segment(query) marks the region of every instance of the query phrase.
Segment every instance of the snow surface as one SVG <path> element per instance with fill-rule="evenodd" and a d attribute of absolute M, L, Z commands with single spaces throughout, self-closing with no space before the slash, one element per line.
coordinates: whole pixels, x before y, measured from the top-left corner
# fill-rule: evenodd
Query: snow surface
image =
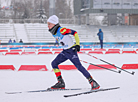
<path fill-rule="evenodd" d="M 38 71 L 32 72 L 23 71 L 19 72 L 5 71 L 0 71 L 0 87 L 0 102 L 93 102 L 138 102 L 138 97 L 137 99 L 138 93 L 138 80 L 137 82 L 138 77 L 137 72 L 138 74 L 138 70 L 133 70 L 137 73 L 133 76 L 126 73 L 118 74 L 104 70 L 100 71 L 101 70 L 96 70 L 94 71 L 89 71 L 93 76 L 99 83 L 103 88 L 114 87 L 119 86 L 120 88 L 121 89 L 111 91 L 101 92 L 84 95 L 79 96 L 75 97 L 65 98 L 62 96 L 65 95 L 70 94 L 78 92 L 86 91 L 87 90 L 77 91 L 72 91 L 52 92 L 48 92 L 32 93 L 12 94 L 5 94 L 5 92 L 24 91 L 41 89 L 45 89 L 49 87 L 54 84 L 55 84 L 56 80 L 54 73 L 49 71 L 45 72 L 36 72 Z M 74 70 L 75 71 L 62 71 L 63 77 L 65 81 L 67 89 L 68 88 L 90 88 L 90 86 L 85 78 L 79 72 Z"/>
<path fill-rule="evenodd" d="M 54 72 L 50 70 L 48 71 L 13 71 L 7 70 L 9 71 L 0 70 L 0 102 L 138 102 L 138 73 L 138 69 L 134 70 L 136 72 L 135 75 L 131 75 L 127 73 L 122 71 L 122 73 L 120 74 L 108 71 L 109 70 L 91 70 L 89 71 L 94 78 L 101 86 L 101 88 L 118 87 L 119 85 L 120 89 L 110 91 L 94 93 L 85 95 L 78 96 L 74 97 L 64 98 L 63 95 L 66 95 L 75 93 L 80 92 L 87 91 L 86 89 L 84 90 L 75 91 L 47 92 L 33 93 L 11 94 L 5 94 L 5 92 L 28 91 L 33 90 L 46 89 L 52 85 L 56 84 L 56 80 Z M 36 60 L 41 64 L 45 64 L 43 63 L 49 64 L 48 69 L 50 65 L 51 60 L 56 56 L 54 55 L 45 56 L 33 55 L 35 56 L 29 55 L 25 55 L 27 56 L 0 56 L 0 60 L 1 64 L 8 64 L 9 60 L 9 64 L 14 63 L 16 67 L 22 64 L 23 64 L 27 63 L 26 59 L 28 56 L 28 64 L 35 64 Z M 66 88 L 90 88 L 90 86 L 88 82 L 85 78 L 79 71 L 75 70 L 68 71 L 62 70 L 62 75 L 66 84 Z M 118 55 L 120 54 L 116 54 L 114 55 L 94 55 L 97 57 L 103 59 L 107 61 L 113 62 L 117 65 L 121 66 L 121 64 L 126 63 L 130 63 L 134 62 L 135 64 L 138 60 L 137 59 L 137 54 L 126 54 Z M 100 63 L 95 61 L 91 58 L 92 60 L 84 55 L 79 55 L 82 60 L 82 58 L 87 61 L 92 61 L 96 63 Z M 42 58 L 42 63 L 39 60 Z M 65 64 L 69 63 L 68 60 Z M 127 70 L 131 72 L 132 71 L 133 70 Z M 86 66 L 85 64 L 82 65 Z"/>

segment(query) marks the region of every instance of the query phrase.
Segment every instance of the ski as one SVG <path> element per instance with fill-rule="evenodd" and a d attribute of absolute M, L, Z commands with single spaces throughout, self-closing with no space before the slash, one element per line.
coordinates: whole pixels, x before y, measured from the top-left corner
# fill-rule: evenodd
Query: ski
<path fill-rule="evenodd" d="M 68 97 L 69 97 L 81 95 L 86 94 L 94 93 L 95 92 L 106 91 L 110 90 L 119 89 L 121 87 L 115 87 L 111 88 L 106 88 L 94 90 L 92 90 L 84 92 L 77 93 L 75 94 L 65 95 L 63 96 L 67 98 Z"/>
<path fill-rule="evenodd" d="M 36 90 L 30 91 L 26 91 L 12 92 L 5 92 L 5 94 L 15 94 L 26 93 L 30 93 L 41 92 L 45 92 L 58 91 L 63 91 L 76 90 L 83 90 L 83 88 L 75 88 L 61 89 L 53 89 L 47 88 L 49 89 L 41 90 Z"/>

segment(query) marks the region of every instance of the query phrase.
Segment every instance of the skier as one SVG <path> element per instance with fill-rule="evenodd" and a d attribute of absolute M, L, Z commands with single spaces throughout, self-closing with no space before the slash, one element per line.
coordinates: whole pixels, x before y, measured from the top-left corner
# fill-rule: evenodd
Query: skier
<path fill-rule="evenodd" d="M 53 68 L 53 69 L 58 81 L 55 85 L 51 86 L 50 90 L 51 89 L 65 89 L 65 83 L 62 77 L 60 69 L 59 70 L 58 65 L 67 60 L 68 58 L 75 66 L 88 80 L 91 86 L 92 90 L 99 89 L 100 87 L 98 83 L 94 80 L 88 71 L 84 68 L 80 62 L 79 58 L 77 54 L 80 50 L 80 46 L 79 37 L 76 31 L 74 30 L 63 27 L 61 27 L 59 23 L 59 19 L 56 15 L 52 15 L 52 17 L 51 15 L 47 21 L 48 26 L 49 30 L 52 34 L 55 39 L 58 39 L 59 43 L 63 46 L 63 51 L 57 55 L 57 57 L 53 60 L 51 64 Z M 76 43 L 74 43 L 72 38 L 68 35 L 70 34 L 73 35 L 75 39 Z"/>

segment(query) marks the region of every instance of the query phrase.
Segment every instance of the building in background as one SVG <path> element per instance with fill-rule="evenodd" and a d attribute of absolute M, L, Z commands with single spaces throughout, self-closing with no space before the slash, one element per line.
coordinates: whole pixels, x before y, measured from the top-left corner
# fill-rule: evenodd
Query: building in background
<path fill-rule="evenodd" d="M 89 24 L 90 18 L 91 20 L 90 15 L 102 15 L 106 18 L 105 21 L 108 25 L 127 25 L 125 24 L 133 25 L 137 25 L 138 23 L 138 0 L 74 0 L 74 14 L 77 15 L 80 20 L 79 19 L 79 24 L 83 23 L 82 22 L 81 18 L 82 19 L 85 15 L 86 20 L 86 24 Z M 130 19 L 128 20 L 127 21 L 126 23 L 126 18 L 127 19 Z"/>

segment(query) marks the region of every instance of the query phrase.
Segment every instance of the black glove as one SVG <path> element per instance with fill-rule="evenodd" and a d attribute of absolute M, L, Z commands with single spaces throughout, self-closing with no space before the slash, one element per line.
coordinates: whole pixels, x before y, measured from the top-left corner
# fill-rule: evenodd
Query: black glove
<path fill-rule="evenodd" d="M 75 51 L 79 52 L 80 50 L 80 45 L 76 45 L 75 47 Z"/>

